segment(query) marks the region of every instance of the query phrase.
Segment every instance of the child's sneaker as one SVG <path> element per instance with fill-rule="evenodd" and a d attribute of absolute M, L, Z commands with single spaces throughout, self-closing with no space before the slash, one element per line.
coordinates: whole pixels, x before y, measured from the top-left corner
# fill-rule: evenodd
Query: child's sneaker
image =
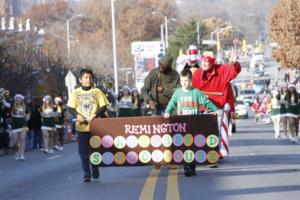
<path fill-rule="evenodd" d="M 22 154 L 20 157 L 21 162 L 22 161 L 26 160 L 25 159 L 25 158 Z"/>
<path fill-rule="evenodd" d="M 184 168 L 184 174 L 187 178 L 188 177 L 192 176 L 192 172 L 193 173 L 191 168 L 189 167 L 191 166 L 185 165 Z"/>
<path fill-rule="evenodd" d="M 194 169 L 191 170 L 191 175 L 194 176 L 196 176 L 196 170 Z"/>
<path fill-rule="evenodd" d="M 83 182 L 91 182 L 91 176 L 87 175 L 86 174 L 83 178 Z"/>
<path fill-rule="evenodd" d="M 99 169 L 97 168 L 95 169 L 93 169 L 92 172 L 92 176 L 94 179 L 98 179 L 100 176 Z"/>

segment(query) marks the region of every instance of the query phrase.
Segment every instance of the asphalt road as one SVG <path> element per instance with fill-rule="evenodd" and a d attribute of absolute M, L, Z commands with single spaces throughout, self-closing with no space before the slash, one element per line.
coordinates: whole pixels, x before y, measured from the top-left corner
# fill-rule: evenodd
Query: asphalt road
<path fill-rule="evenodd" d="M 0 200 L 16 200 L 25 199 L 38 200 L 49 199 L 53 200 L 70 199 L 110 199 L 114 200 L 121 199 L 218 199 L 242 200 L 260 199 L 267 200 L 282 199 L 286 200 L 299 199 L 300 193 L 300 145 L 283 139 L 275 140 L 271 125 L 265 125 L 255 126 L 253 118 L 238 121 L 238 132 L 230 138 L 230 157 L 224 159 L 219 163 L 219 168 L 213 169 L 202 166 L 197 166 L 197 177 L 184 177 L 182 167 L 172 171 L 164 167 L 156 171 L 152 166 L 142 167 L 109 167 L 100 169 L 101 176 L 100 180 L 87 183 L 82 182 L 82 174 L 76 144 L 67 144 L 64 151 L 49 155 L 45 155 L 41 152 L 35 151 L 26 153 L 26 161 L 15 161 L 13 155 L 0 157 Z"/>

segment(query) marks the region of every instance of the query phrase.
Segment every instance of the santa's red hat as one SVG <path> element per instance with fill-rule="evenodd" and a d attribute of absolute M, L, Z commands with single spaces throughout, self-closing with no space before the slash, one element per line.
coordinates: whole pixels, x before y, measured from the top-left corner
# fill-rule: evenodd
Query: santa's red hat
<path fill-rule="evenodd" d="M 190 45 L 188 49 L 188 58 L 190 63 L 196 63 L 199 59 L 198 54 L 198 50 L 196 46 L 194 45 Z"/>
<path fill-rule="evenodd" d="M 201 57 L 201 61 L 203 62 L 207 62 L 213 64 L 215 63 L 215 58 L 213 52 L 209 51 L 205 51 L 202 55 Z"/>

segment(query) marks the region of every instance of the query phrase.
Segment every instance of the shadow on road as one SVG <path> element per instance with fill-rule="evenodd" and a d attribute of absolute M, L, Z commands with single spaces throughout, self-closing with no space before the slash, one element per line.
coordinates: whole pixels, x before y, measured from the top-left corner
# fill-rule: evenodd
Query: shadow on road
<path fill-rule="evenodd" d="M 275 186 L 257 187 L 253 188 L 235 189 L 229 189 L 217 191 L 216 192 L 218 195 L 223 196 L 239 195 L 256 194 L 273 193 L 293 191 L 299 191 L 300 189 L 300 185 L 290 185 L 286 186 L 286 185 L 284 186 Z"/>
<path fill-rule="evenodd" d="M 266 139 L 247 139 L 249 140 L 241 139 L 237 139 L 230 141 L 230 143 L 231 147 L 246 146 L 280 146 L 287 145 L 285 146 L 296 145 L 298 144 L 293 144 L 291 141 L 285 140 Z"/>

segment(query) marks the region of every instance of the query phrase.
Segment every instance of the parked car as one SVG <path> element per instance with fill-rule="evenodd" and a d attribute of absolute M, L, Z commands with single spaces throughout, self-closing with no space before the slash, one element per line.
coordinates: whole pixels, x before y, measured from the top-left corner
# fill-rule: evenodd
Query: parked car
<path fill-rule="evenodd" d="M 235 113 L 237 113 L 239 119 L 247 119 L 248 117 L 248 105 L 246 104 L 242 101 L 236 101 Z"/>
<path fill-rule="evenodd" d="M 241 101 L 245 104 L 248 105 L 252 105 L 252 104 L 254 101 L 256 97 L 256 93 L 255 90 L 251 89 L 243 89 L 245 90 L 241 90 L 238 97 L 237 96 L 237 100 Z"/>

